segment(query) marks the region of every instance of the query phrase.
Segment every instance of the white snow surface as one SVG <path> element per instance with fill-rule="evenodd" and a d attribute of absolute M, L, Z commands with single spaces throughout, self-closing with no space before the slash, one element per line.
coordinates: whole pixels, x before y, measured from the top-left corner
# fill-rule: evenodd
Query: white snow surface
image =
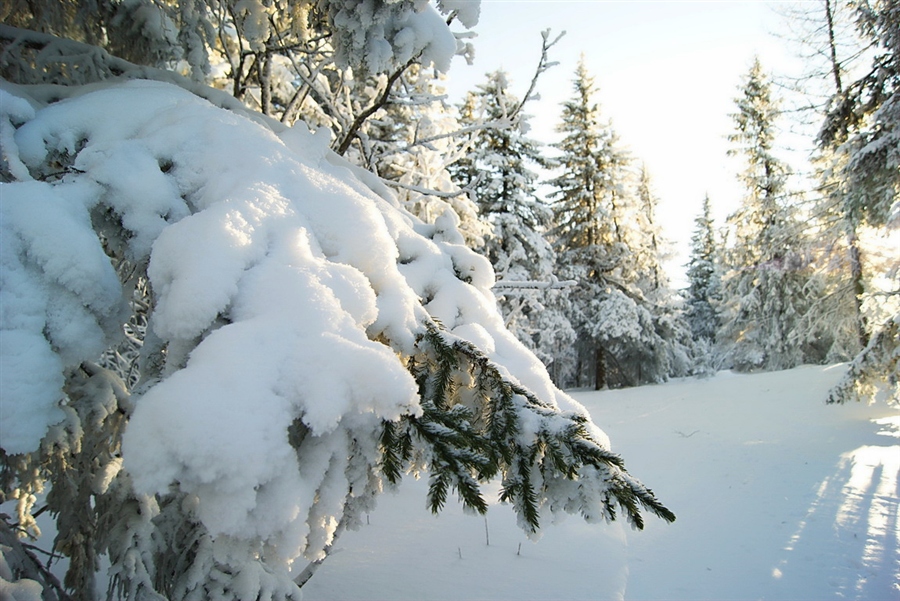
<path fill-rule="evenodd" d="M 123 441 L 124 466 L 141 493 L 165 492 L 173 481 L 196 499 L 200 517 L 211 533 L 271 543 L 286 563 L 303 552 L 314 558 L 329 541 L 345 497 L 330 490 L 363 490 L 346 468 L 346 447 L 355 436 L 375 437 L 382 420 L 419 413 L 417 385 L 397 355 L 410 355 L 429 313 L 455 334 L 474 342 L 511 376 L 546 401 L 566 410 L 583 408 L 552 386 L 543 365 L 505 330 L 489 287 L 495 280 L 488 261 L 465 248 L 452 220 L 429 226 L 402 209 L 394 197 L 327 149 L 327 137 L 310 133 L 303 124 L 278 134 L 244 117 L 216 107 L 182 89 L 160 82 L 131 81 L 93 85 L 44 108 L 34 99 L 2 102 L 0 122 L 7 125 L 6 162 L 36 171 L 74 158 L 67 176 L 54 183 L 31 181 L 2 184 L 0 285 L 2 343 L 0 437 L 7 452 L 33 451 L 48 426 L 61 420 L 62 372 L 96 357 L 120 332 L 126 296 L 92 226 L 92 216 L 111 211 L 128 231 L 126 254 L 135 263 L 149 262 L 148 272 L 157 303 L 150 322 L 156 335 L 168 344 L 168 372 L 139 397 Z M 285 431 L 297 415 L 320 442 L 311 456 L 298 459 Z M 331 524 L 317 541 L 305 540 L 314 523 Z"/>
<path fill-rule="evenodd" d="M 453 504 L 435 518 L 424 507 L 425 482 L 408 480 L 397 494 L 383 496 L 368 525 L 340 537 L 335 550 L 303 590 L 306 601 L 368 599 L 595 600 L 602 599 L 839 600 L 891 601 L 900 598 L 900 414 L 886 404 L 829 406 L 822 401 L 846 371 L 846 366 L 803 366 L 789 371 L 749 375 L 722 372 L 709 379 L 681 379 L 664 384 L 623 390 L 574 393 L 611 436 L 631 472 L 641 477 L 678 516 L 672 525 L 650 518 L 644 531 L 632 531 L 620 523 L 592 525 L 572 517 L 546 528 L 539 543 L 526 540 L 508 507 L 492 506 L 486 519 L 465 514 Z"/>

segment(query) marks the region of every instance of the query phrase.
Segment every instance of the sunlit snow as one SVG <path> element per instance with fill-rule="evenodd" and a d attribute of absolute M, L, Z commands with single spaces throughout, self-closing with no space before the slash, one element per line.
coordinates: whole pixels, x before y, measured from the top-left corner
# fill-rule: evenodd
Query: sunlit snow
<path fill-rule="evenodd" d="M 537 545 L 526 540 L 503 507 L 490 509 L 486 519 L 465 515 L 453 506 L 436 519 L 423 511 L 421 483 L 408 482 L 397 496 L 386 496 L 361 531 L 347 534 L 304 591 L 306 600 L 345 599 L 561 599 L 884 600 L 900 598 L 900 416 L 886 404 L 826 406 L 822 399 L 844 373 L 844 366 L 807 366 L 788 371 L 751 375 L 723 372 L 710 379 L 683 379 L 660 385 L 613 391 L 574 393 L 603 425 L 633 471 L 643 474 L 679 516 L 675 524 L 649 523 L 643 532 L 608 525 L 592 526 L 571 518 L 548 528 Z"/>
<path fill-rule="evenodd" d="M 377 457 L 348 457 L 347 446 L 358 444 L 374 454 L 382 421 L 420 413 L 418 385 L 398 356 L 411 356 L 428 320 L 437 318 L 451 333 L 479 344 L 506 377 L 527 387 L 551 407 L 582 410 L 571 398 L 555 388 L 543 366 L 504 327 L 490 288 L 495 279 L 489 262 L 462 245 L 455 215 L 447 213 L 430 226 L 409 214 L 379 182 L 327 150 L 327 137 L 310 133 L 302 123 L 293 129 L 267 128 L 167 83 L 131 81 L 74 88 L 70 97 L 44 106 L 38 90 L 9 86 L 0 109 L 0 123 L 18 128 L 4 147 L 9 162 L 49 180 L 3 183 L 0 327 L 2 331 L 0 429 L 5 450 L 17 454 L 35 449 L 47 428 L 64 418 L 56 404 L 63 394 L 63 371 L 95 359 L 119 335 L 128 299 L 95 229 L 109 228 L 107 243 L 134 265 L 146 265 L 155 300 L 149 336 L 166 343 L 166 371 L 143 385 L 123 439 L 124 465 L 139 493 L 165 493 L 173 482 L 196 503 L 196 512 L 211 534 L 267 542 L 280 561 L 319 557 L 330 540 L 348 497 L 368 489 L 367 472 L 351 467 L 351 461 L 377 462 Z M 284 434 L 297 416 L 317 443 L 299 454 Z M 606 444 L 606 436 L 595 428 L 594 439 Z"/>

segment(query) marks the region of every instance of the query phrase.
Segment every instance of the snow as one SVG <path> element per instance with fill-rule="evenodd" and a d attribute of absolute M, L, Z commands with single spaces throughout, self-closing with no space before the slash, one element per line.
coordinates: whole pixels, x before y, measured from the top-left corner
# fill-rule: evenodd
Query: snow
<path fill-rule="evenodd" d="M 144 374 L 123 440 L 122 463 L 138 494 L 166 494 L 174 482 L 211 535 L 251 554 L 254 543 L 267 544 L 267 560 L 283 566 L 303 556 L 314 560 L 330 542 L 348 502 L 366 506 L 381 484 L 367 470 L 376 464 L 381 422 L 421 413 L 418 386 L 404 363 L 432 318 L 457 335 L 477 343 L 510 381 L 525 386 L 550 407 L 580 411 L 580 405 L 553 386 L 542 364 L 505 330 L 490 288 L 495 279 L 488 261 L 464 247 L 457 217 L 449 212 L 429 226 L 402 209 L 395 197 L 329 152 L 324 135 L 308 133 L 303 125 L 279 133 L 167 83 L 133 80 L 75 88 L 69 96 L 44 108 L 22 88 L 5 119 L 19 125 L 9 149 L 30 173 L 46 180 L 3 183 L 2 224 L 2 415 L 4 448 L 12 453 L 34 450 L 48 427 L 61 420 L 62 375 L 85 361 L 93 361 L 120 336 L 127 296 L 109 256 L 146 268 L 155 302 L 150 319 L 151 333 L 165 349 L 165 370 Z M 296 427 L 305 442 L 293 447 L 286 432 Z M 113 472 L 99 474 L 94 486 L 103 490 Z M 598 429 L 594 439 L 607 441 Z"/>
<path fill-rule="evenodd" d="M 464 27 L 470 29 L 477 25 L 480 15 L 480 2 L 473 2 L 469 0 L 438 0 L 437 5 L 444 14 L 456 11 L 456 16 Z"/>
<path fill-rule="evenodd" d="M 361 3 L 354 0 L 338 0 L 327 5 L 333 31 L 338 63 L 364 67 L 369 73 L 386 73 L 403 64 L 419 54 L 423 65 L 433 64 L 439 71 L 446 72 L 449 68 L 451 60 L 457 51 L 457 42 L 440 12 L 431 4 L 418 0 L 413 3 L 389 2 L 379 3 L 367 2 Z M 460 12 L 465 22 L 474 24 L 477 20 L 478 7 L 474 6 Z M 441 12 L 448 12 L 456 6 L 441 7 Z"/>
<path fill-rule="evenodd" d="M 611 437 L 616 451 L 623 455 L 630 472 L 640 476 L 679 517 L 673 525 L 650 519 L 644 531 L 631 531 L 618 524 L 589 525 L 574 516 L 545 529 L 540 542 L 531 544 L 517 528 L 510 508 L 492 506 L 486 519 L 470 516 L 451 503 L 437 518 L 424 509 L 425 482 L 407 481 L 396 496 L 386 495 L 361 531 L 344 533 L 333 553 L 303 590 L 306 601 L 322 599 L 820 599 L 900 599 L 900 490 L 900 415 L 885 404 L 829 406 L 823 402 L 829 388 L 841 379 L 845 366 L 806 366 L 787 371 L 750 375 L 722 372 L 711 379 L 682 379 L 659 385 L 612 391 L 574 393 Z"/>
<path fill-rule="evenodd" d="M 776 374 L 675 382 L 665 387 L 570 396 L 554 388 L 543 366 L 505 330 L 490 288 L 495 280 L 488 261 L 465 248 L 458 218 L 449 212 L 429 226 L 410 215 L 384 187 L 328 151 L 326 137 L 300 127 L 277 132 L 168 84 L 133 81 L 85 87 L 46 108 L 20 90 L 6 93 L 0 114 L 5 159 L 25 181 L 2 184 L 0 278 L 0 436 L 8 453 L 32 451 L 49 426 L 59 421 L 64 373 L 108 348 L 122 322 L 127 297 L 107 253 L 147 266 L 156 304 L 150 319 L 152 331 L 167 347 L 166 370 L 141 385 L 124 438 L 123 457 L 98 472 L 92 486 L 102 492 L 121 468 L 130 474 L 137 493 L 164 494 L 177 482 L 187 509 L 216 538 L 208 552 L 241 567 L 249 591 L 263 575 L 251 559 L 262 542 L 270 566 L 322 556 L 348 503 L 368 507 L 372 473 L 381 421 L 420 413 L 418 387 L 403 363 L 431 318 L 482 350 L 505 377 L 528 388 L 548 406 L 581 413 L 583 403 L 608 430 L 633 471 L 682 516 L 672 527 L 651 520 L 644 534 L 628 534 L 621 523 L 590 527 L 574 517 L 544 531 L 540 546 L 526 541 L 510 508 L 490 512 L 486 528 L 492 545 L 479 546 L 485 523 L 452 507 L 436 522 L 424 510 L 425 482 L 411 482 L 372 517 L 372 526 L 338 539 L 338 550 L 310 583 L 308 598 L 438 596 L 510 598 L 683 596 L 745 592 L 753 596 L 807 593 L 811 573 L 827 591 L 863 597 L 896 592 L 896 464 L 876 430 L 896 423 L 876 407 L 823 407 L 821 401 L 842 370 L 814 368 Z M 568 504 L 582 480 L 547 501 L 551 509 Z M 821 568 L 818 547 L 840 550 Z M 535 419 L 521 433 L 564 422 Z M 594 440 L 608 446 L 606 434 L 588 423 Z"/>
<path fill-rule="evenodd" d="M 108 345 L 108 330 L 120 307 L 120 289 L 117 277 L 90 226 L 85 204 L 91 187 L 77 184 L 54 187 L 42 182 L 27 181 L 3 188 L 3 202 L 0 206 L 0 324 L 4 333 L 0 340 L 0 388 L 5 396 L 0 406 L 0 437 L 6 450 L 12 454 L 33 451 L 49 424 L 59 421 L 63 415 L 55 404 L 62 398 L 62 367 L 95 358 Z"/>

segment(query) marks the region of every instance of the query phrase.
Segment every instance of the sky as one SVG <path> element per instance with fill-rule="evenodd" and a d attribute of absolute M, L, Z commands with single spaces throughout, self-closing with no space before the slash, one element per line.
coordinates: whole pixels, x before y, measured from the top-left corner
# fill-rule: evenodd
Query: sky
<path fill-rule="evenodd" d="M 458 56 L 449 72 L 448 93 L 455 102 L 485 79 L 485 73 L 501 68 L 509 73 L 513 93 L 521 97 L 526 91 L 540 57 L 541 31 L 550 28 L 551 38 L 565 30 L 565 36 L 550 50 L 550 60 L 560 63 L 540 77 L 537 89 L 541 99 L 528 104 L 533 138 L 546 143 L 560 138 L 554 130 L 560 118 L 560 103 L 571 97 L 573 74 L 581 54 L 595 79 L 602 116 L 610 119 L 624 146 L 648 168 L 659 203 L 658 216 L 675 253 L 667 266 L 674 285 L 683 286 L 683 265 L 689 258 L 689 239 L 704 196 L 709 193 L 717 226 L 738 206 L 742 192 L 735 175 L 742 169 L 739 159 L 727 156 L 727 136 L 733 129 L 734 98 L 756 55 L 768 72 L 789 71 L 794 60 L 790 44 L 770 32 L 783 30 L 783 19 L 776 11 L 780 2 L 684 1 L 596 1 L 484 0 L 475 40 L 476 56 L 472 67 Z"/>

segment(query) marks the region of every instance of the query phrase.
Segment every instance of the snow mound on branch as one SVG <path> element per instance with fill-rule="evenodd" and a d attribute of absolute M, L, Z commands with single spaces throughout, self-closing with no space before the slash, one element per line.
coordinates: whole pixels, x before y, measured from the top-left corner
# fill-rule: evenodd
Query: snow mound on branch
<path fill-rule="evenodd" d="M 335 0 L 329 5 L 336 49 L 337 63 L 354 65 L 361 62 L 362 69 L 371 73 L 388 72 L 418 56 L 423 65 L 433 64 L 438 70 L 446 72 L 449 68 L 451 60 L 457 51 L 457 41 L 440 12 L 426 1 L 373 3 L 354 0 Z M 477 1 L 474 5 L 458 12 L 463 24 L 477 22 L 478 5 Z M 457 10 L 457 2 L 443 2 L 444 6 L 439 6 L 442 12 Z M 360 62 L 356 57 L 363 57 Z"/>
<path fill-rule="evenodd" d="M 0 209 L 0 341 L 0 387 L 3 397 L 0 407 L 0 439 L 8 453 L 25 453 L 35 449 L 49 424 L 60 420 L 63 416 L 56 403 L 63 397 L 63 367 L 97 357 L 108 345 L 121 313 L 121 292 L 118 279 L 91 226 L 86 207 L 95 188 L 80 184 L 54 186 L 35 181 L 3 185 Z"/>
<path fill-rule="evenodd" d="M 3 183 L 1 280 L 3 446 L 12 453 L 34 450 L 47 427 L 61 418 L 58 408 L 64 371 L 96 356 L 119 334 L 125 295 L 94 228 L 111 221 L 127 231 L 124 253 L 133 264 L 146 264 L 156 303 L 151 318 L 153 331 L 167 347 L 167 371 L 145 385 L 124 438 L 124 464 L 140 493 L 166 493 L 173 481 L 196 502 L 198 515 L 210 533 L 270 542 L 286 562 L 303 553 L 316 558 L 331 540 L 348 493 L 366 489 L 368 473 L 353 467 L 347 448 L 376 449 L 381 421 L 420 413 L 418 387 L 404 365 L 431 314 L 456 334 L 479 345 L 506 373 L 552 405 L 584 412 L 578 404 L 553 387 L 543 366 L 505 330 L 489 288 L 494 280 L 488 261 L 454 242 L 453 225 L 428 226 L 404 211 L 389 193 L 327 150 L 325 139 L 298 127 L 278 135 L 246 118 L 215 107 L 180 88 L 158 82 L 134 81 L 96 86 L 30 114 L 19 110 L 13 157 L 38 176 L 59 162 L 67 173 L 60 181 Z M 292 447 L 287 432 L 298 425 L 316 444 Z M 594 430 L 597 441 L 609 445 L 605 435 Z"/>

